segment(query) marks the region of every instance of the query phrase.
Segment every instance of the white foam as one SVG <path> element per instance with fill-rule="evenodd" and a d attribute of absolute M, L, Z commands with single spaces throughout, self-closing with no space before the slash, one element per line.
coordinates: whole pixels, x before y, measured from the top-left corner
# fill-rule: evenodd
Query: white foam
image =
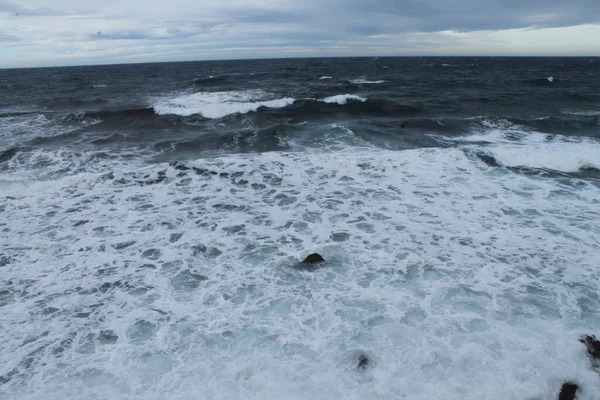
<path fill-rule="evenodd" d="M 583 168 L 593 168 L 600 169 L 600 143 L 584 140 L 577 142 L 566 141 L 559 138 L 551 141 L 541 142 L 526 145 L 502 146 L 493 148 L 491 152 L 499 163 L 505 166 L 546 169 L 564 172 L 576 172 Z"/>
<path fill-rule="evenodd" d="M 546 78 L 549 82 L 553 82 L 554 81 L 554 77 L 551 76 Z"/>
<path fill-rule="evenodd" d="M 384 80 L 371 80 L 359 79 L 355 79 L 357 80 L 352 80 L 351 83 L 356 84 L 381 84 L 387 82 Z"/>
<path fill-rule="evenodd" d="M 577 137 L 573 138 L 561 135 L 550 135 L 529 130 L 522 126 L 513 124 L 504 119 L 496 119 L 492 120 L 483 120 L 481 124 L 489 128 L 467 136 L 454 139 L 463 142 L 484 144 L 483 150 L 493 156 L 501 165 L 509 167 L 522 167 L 544 169 L 565 172 L 576 172 L 583 168 L 593 168 L 600 169 L 600 142 L 594 140 Z"/>
<path fill-rule="evenodd" d="M 267 95 L 263 91 L 251 90 L 249 91 L 202 92 L 178 96 L 174 98 L 159 101 L 154 107 L 155 112 L 160 115 L 169 114 L 174 114 L 184 116 L 188 116 L 198 114 L 206 118 L 215 119 L 238 113 L 243 114 L 255 111 L 261 107 L 278 108 L 282 108 L 292 104 L 296 100 L 292 98 L 284 98 L 265 100 L 261 100 Z"/>
<path fill-rule="evenodd" d="M 323 80 L 325 80 L 334 79 L 330 76 L 322 76 L 318 79 Z"/>
<path fill-rule="evenodd" d="M 345 95 L 338 95 L 325 98 L 322 101 L 325 103 L 336 103 L 342 105 L 343 105 L 347 104 L 349 100 L 356 101 L 365 102 L 367 99 L 363 97 L 357 96 L 359 95 L 343 94 Z"/>
<path fill-rule="evenodd" d="M 435 148 L 404 151 L 346 148 L 334 153 L 310 151 L 232 155 L 189 162 L 198 172 L 157 164 L 144 167 L 122 164 L 111 177 L 85 173 L 48 182 L 5 182 L 0 189 L 2 261 L 0 280 L 0 376 L 11 377 L 1 388 L 7 399 L 242 399 L 552 399 L 564 380 L 575 380 L 583 387 L 579 400 L 597 399 L 598 378 L 577 338 L 581 333 L 599 333 L 600 271 L 597 265 L 600 210 L 600 192 L 593 184 L 566 185 L 555 180 L 521 175 L 479 164 L 457 148 Z M 329 262 L 312 273 L 291 268 L 306 254 L 319 251 Z M 376 359 L 365 372 L 355 371 L 356 352 L 365 351 Z M 164 175 L 162 183 L 149 183 Z"/>

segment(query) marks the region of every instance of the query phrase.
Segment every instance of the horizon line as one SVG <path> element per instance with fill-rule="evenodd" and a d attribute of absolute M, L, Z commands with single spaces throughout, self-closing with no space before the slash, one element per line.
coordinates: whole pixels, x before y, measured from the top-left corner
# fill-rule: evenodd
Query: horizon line
<path fill-rule="evenodd" d="M 8 70 L 31 69 L 58 68 L 100 67 L 131 65 L 160 64 L 183 63 L 220 62 L 278 60 L 298 60 L 321 59 L 358 59 L 362 58 L 369 59 L 377 59 L 384 58 L 388 59 L 395 58 L 600 58 L 600 55 L 568 55 L 564 56 L 558 55 L 524 55 L 519 55 L 404 55 L 392 56 L 388 55 L 376 56 L 331 56 L 281 57 L 236 58 L 218 59 L 179 60 L 165 61 L 146 61 L 132 62 L 100 63 L 62 65 L 33 66 L 29 67 L 0 67 L 2 71 Z"/>

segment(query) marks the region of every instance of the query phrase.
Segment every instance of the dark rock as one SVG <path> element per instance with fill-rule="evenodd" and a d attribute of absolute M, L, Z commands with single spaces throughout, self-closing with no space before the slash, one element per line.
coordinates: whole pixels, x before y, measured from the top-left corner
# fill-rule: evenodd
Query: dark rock
<path fill-rule="evenodd" d="M 369 365 L 370 362 L 368 357 L 364 354 L 360 354 L 358 357 L 357 364 L 357 368 L 358 370 L 362 370 L 366 369 Z"/>
<path fill-rule="evenodd" d="M 585 344 L 589 355 L 593 361 L 600 362 L 600 341 L 593 335 L 586 335 L 580 338 L 580 342 Z"/>
<path fill-rule="evenodd" d="M 313 253 L 306 257 L 302 262 L 304 264 L 311 264 L 323 262 L 325 261 L 323 257 L 319 254 L 317 253 Z"/>
<path fill-rule="evenodd" d="M 559 395 L 558 400 L 574 400 L 576 397 L 576 393 L 578 389 L 578 385 L 572 382 L 565 382 L 562 386 Z"/>

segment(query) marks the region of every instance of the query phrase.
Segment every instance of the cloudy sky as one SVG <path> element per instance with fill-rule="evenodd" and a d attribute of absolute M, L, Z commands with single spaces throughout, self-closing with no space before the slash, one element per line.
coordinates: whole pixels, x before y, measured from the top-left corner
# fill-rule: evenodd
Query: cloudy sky
<path fill-rule="evenodd" d="M 0 67 L 18 67 L 215 59 L 328 56 L 395 55 L 572 55 L 600 56 L 600 0 L 267 0 L 0 0 Z"/>

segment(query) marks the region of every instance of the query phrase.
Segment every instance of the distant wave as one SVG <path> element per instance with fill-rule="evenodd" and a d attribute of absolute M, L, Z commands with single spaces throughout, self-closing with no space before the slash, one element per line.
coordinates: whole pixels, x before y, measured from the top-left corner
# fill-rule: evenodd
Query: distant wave
<path fill-rule="evenodd" d="M 558 84 L 560 81 L 551 76 L 549 76 L 544 78 L 532 79 L 524 81 L 524 83 L 530 86 L 549 86 Z"/>
<path fill-rule="evenodd" d="M 158 115 L 173 114 L 184 116 L 188 116 L 197 114 L 206 118 L 215 119 L 238 113 L 243 114 L 254 111 L 261 107 L 280 108 L 285 107 L 293 103 L 296 100 L 292 98 L 283 98 L 267 100 L 258 100 L 265 96 L 265 92 L 249 90 L 251 91 L 198 92 L 160 101 L 152 107 Z"/>
<path fill-rule="evenodd" d="M 346 94 L 344 95 L 339 95 L 328 97 L 322 100 L 323 102 L 328 103 L 336 103 L 342 105 L 349 103 L 347 102 L 353 100 L 357 101 L 364 102 L 368 99 L 355 95 L 350 95 Z"/>
<path fill-rule="evenodd" d="M 578 111 L 565 110 L 561 112 L 565 114 L 580 116 L 593 117 L 600 117 L 600 110 L 584 110 Z"/>
<path fill-rule="evenodd" d="M 225 76 L 214 76 L 210 75 L 210 76 L 202 78 L 198 78 L 194 80 L 194 84 L 198 86 L 212 86 L 222 84 L 228 81 L 228 78 Z"/>
<path fill-rule="evenodd" d="M 370 80 L 360 79 L 357 79 L 349 81 L 354 84 L 381 84 L 387 82 L 384 80 Z"/>
<path fill-rule="evenodd" d="M 159 115 L 173 114 L 183 116 L 200 115 L 205 118 L 214 119 L 222 118 L 228 115 L 237 114 L 243 114 L 256 111 L 262 107 L 273 108 L 271 109 L 283 108 L 293 104 L 298 100 L 291 97 L 271 99 L 264 99 L 269 96 L 266 92 L 255 90 L 243 91 L 201 92 L 179 96 L 174 98 L 166 99 L 160 101 L 153 106 L 154 111 Z M 327 97 L 319 101 L 330 104 L 335 103 L 340 105 L 344 105 L 351 101 L 365 102 L 368 99 L 355 95 L 345 94 L 335 96 Z"/>
<path fill-rule="evenodd" d="M 334 79 L 330 76 L 322 76 L 318 79 L 323 80 L 325 80 Z"/>

